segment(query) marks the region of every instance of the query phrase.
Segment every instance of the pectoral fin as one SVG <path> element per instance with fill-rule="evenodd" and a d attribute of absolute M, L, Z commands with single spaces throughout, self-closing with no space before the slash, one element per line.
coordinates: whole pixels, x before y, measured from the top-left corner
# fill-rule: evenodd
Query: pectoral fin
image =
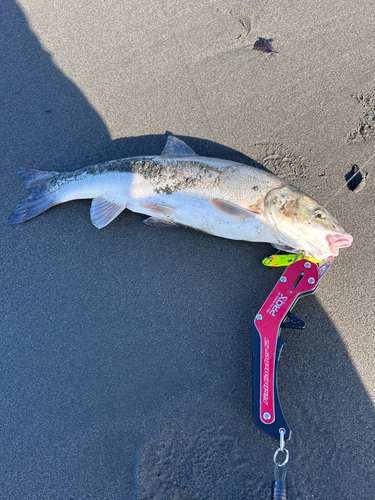
<path fill-rule="evenodd" d="M 254 211 L 250 209 L 246 209 L 226 200 L 215 198 L 211 199 L 211 203 L 216 209 L 232 219 L 240 220 L 245 222 L 248 219 L 255 218 L 260 212 L 256 210 Z"/>
<path fill-rule="evenodd" d="M 126 208 L 126 205 L 115 202 L 105 197 L 99 197 L 93 199 L 90 212 L 92 223 L 99 229 L 104 227 L 110 223 L 114 219 Z"/>

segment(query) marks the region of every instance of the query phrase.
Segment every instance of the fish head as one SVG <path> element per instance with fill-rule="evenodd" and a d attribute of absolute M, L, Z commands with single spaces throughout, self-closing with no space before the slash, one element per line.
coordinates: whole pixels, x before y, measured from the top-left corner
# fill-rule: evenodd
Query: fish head
<path fill-rule="evenodd" d="M 265 198 L 265 215 L 271 224 L 273 232 L 281 244 L 297 250 L 304 250 L 308 255 L 320 260 L 333 256 L 337 256 L 340 248 L 349 247 L 352 243 L 353 237 L 345 231 L 337 220 L 327 210 L 301 191 L 291 186 L 284 186 L 270 191 Z"/>

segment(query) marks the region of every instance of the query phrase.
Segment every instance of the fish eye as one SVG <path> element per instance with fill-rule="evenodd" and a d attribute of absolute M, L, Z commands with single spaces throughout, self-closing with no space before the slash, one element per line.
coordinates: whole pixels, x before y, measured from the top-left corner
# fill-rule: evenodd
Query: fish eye
<path fill-rule="evenodd" d="M 316 211 L 315 209 L 314 216 L 317 218 L 321 219 L 325 219 L 326 217 L 326 213 L 321 209 L 317 209 Z"/>

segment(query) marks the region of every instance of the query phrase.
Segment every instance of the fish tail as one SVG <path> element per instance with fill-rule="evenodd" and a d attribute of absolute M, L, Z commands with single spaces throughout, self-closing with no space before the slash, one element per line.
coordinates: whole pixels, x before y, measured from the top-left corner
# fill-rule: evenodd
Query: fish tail
<path fill-rule="evenodd" d="M 9 224 L 21 223 L 38 215 L 56 204 L 55 197 L 50 195 L 49 190 L 49 181 L 59 173 L 55 172 L 51 172 L 41 171 L 29 168 L 20 168 L 18 171 L 24 185 L 27 189 L 31 190 L 31 195 L 21 201 L 13 211 L 8 220 Z"/>

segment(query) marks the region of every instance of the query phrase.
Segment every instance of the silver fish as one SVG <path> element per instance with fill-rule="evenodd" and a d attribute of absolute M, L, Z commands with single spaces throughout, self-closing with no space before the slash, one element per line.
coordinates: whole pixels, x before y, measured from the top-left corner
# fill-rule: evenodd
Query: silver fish
<path fill-rule="evenodd" d="M 340 248 L 350 246 L 353 239 L 330 213 L 300 190 L 287 184 L 275 175 L 246 165 L 229 161 L 199 156 L 182 141 L 170 135 L 161 156 L 136 157 L 109 161 L 68 173 L 46 172 L 23 167 L 18 171 L 25 187 L 31 190 L 31 195 L 19 203 L 10 216 L 8 223 L 20 223 L 32 218 L 55 205 L 77 199 L 92 199 L 91 212 L 92 223 L 99 228 L 105 227 L 125 209 L 150 216 L 144 223 L 159 226 L 182 224 L 221 237 L 237 240 L 268 242 L 279 248 L 291 250 L 303 250 L 309 255 L 317 259 L 337 256 Z"/>

